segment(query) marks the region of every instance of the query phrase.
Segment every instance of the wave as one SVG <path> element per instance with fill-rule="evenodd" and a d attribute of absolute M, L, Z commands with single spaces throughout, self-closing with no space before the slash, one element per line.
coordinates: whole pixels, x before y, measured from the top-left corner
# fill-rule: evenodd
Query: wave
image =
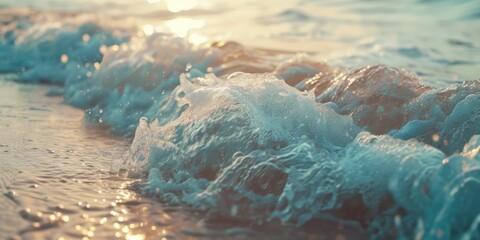
<path fill-rule="evenodd" d="M 13 17 L 3 22 L 0 46 L 0 71 L 16 73 L 15 80 L 26 83 L 44 82 L 63 86 L 63 91 L 52 87 L 51 95 L 63 94 L 65 102 L 85 110 L 85 121 L 110 128 L 112 132 L 126 136 L 135 136 L 126 157 L 116 162 L 116 169 L 127 169 L 132 176 L 141 176 L 139 191 L 171 204 L 189 204 L 212 215 L 249 221 L 258 224 L 275 219 L 300 226 L 315 220 L 330 217 L 358 222 L 370 231 L 372 238 L 419 236 L 426 239 L 478 238 L 480 176 L 479 172 L 480 126 L 480 81 L 468 81 L 440 88 L 422 85 L 416 75 L 405 70 L 381 65 L 368 66 L 353 70 L 343 69 L 300 55 L 253 49 L 234 42 L 220 42 L 194 46 L 185 39 L 158 33 L 148 37 L 138 37 L 128 32 L 87 22 L 46 25 L 24 18 Z"/>

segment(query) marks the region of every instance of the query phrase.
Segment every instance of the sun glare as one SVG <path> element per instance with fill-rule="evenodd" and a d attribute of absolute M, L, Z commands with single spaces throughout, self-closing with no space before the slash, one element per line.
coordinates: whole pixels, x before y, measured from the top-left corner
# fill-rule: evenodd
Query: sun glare
<path fill-rule="evenodd" d="M 192 9 L 197 5 L 197 1 L 195 0 L 164 0 L 167 5 L 168 10 L 172 12 L 177 12 L 184 11 Z"/>
<path fill-rule="evenodd" d="M 178 12 L 190 10 L 194 8 L 194 7 L 198 5 L 198 1 L 196 0 L 151 0 L 147 0 L 148 3 L 153 4 L 163 2 L 165 3 L 168 10 L 168 11 L 176 13 Z"/>
<path fill-rule="evenodd" d="M 192 29 L 199 29 L 206 25 L 204 20 L 187 18 L 175 18 L 177 19 L 173 19 L 166 22 L 166 26 L 170 29 L 171 32 L 180 37 L 186 37 Z"/>

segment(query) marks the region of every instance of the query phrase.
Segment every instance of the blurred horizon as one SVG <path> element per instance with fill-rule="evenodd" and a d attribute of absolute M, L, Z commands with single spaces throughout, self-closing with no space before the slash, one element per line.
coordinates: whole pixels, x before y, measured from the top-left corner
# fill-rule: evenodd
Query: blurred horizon
<path fill-rule="evenodd" d="M 3 10 L 8 12 L 11 7 L 26 7 L 34 10 L 44 23 L 59 21 L 68 22 L 68 18 L 73 18 L 77 21 L 83 17 L 109 28 L 129 28 L 133 31 L 142 31 L 145 36 L 156 33 L 170 34 L 186 39 L 193 44 L 199 44 L 223 41 L 235 41 L 250 47 L 295 53 L 304 51 L 317 60 L 325 60 L 334 66 L 352 68 L 375 64 L 384 64 L 409 70 L 420 76 L 426 84 L 437 87 L 460 81 L 477 79 L 480 75 L 480 70 L 476 67 L 480 62 L 480 3 L 475 1 L 429 1 L 411 0 L 392 3 L 385 1 L 350 0 L 338 1 L 327 0 L 315 1 L 249 1 L 227 2 L 216 0 L 145 0 L 127 1 L 77 0 L 65 2 L 56 0 L 34 1 L 23 0 L 19 1 L 8 0 L 2 4 Z M 131 32 L 132 37 L 139 34 Z"/>

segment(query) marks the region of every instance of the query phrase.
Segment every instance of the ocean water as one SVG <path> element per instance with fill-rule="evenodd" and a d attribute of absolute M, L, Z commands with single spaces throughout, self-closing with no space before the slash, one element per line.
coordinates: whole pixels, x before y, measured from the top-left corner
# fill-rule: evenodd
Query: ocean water
<path fill-rule="evenodd" d="M 306 239 L 331 238 L 337 235 L 358 235 L 361 231 L 354 229 L 338 229 L 338 223 L 331 221 L 324 221 L 321 228 L 302 229 L 272 224 L 260 227 L 237 222 L 207 221 L 206 215 L 186 205 L 167 205 L 153 198 L 146 197 L 130 187 L 136 179 L 117 174 L 111 170 L 114 159 L 120 158 L 129 145 L 127 140 L 107 134 L 105 129 L 88 127 L 82 123 L 83 112 L 63 104 L 61 97 L 47 97 L 48 87 L 36 85 L 19 85 L 3 78 L 0 84 L 0 94 L 2 101 L 0 108 L 0 129 L 2 133 L 0 144 L 0 158 L 2 162 L 0 169 L 0 210 L 1 214 L 0 239 L 169 239 L 246 239 L 250 238 L 265 239 Z"/>
<path fill-rule="evenodd" d="M 313 1 L 247 1 L 229 2 L 212 0 L 84 1 L 7 1 L 0 3 L 0 71 L 6 74 L 4 78 L 27 84 L 49 84 L 46 94 L 84 111 L 82 133 L 88 136 L 103 132 L 102 137 L 72 139 L 65 146 L 78 142 L 98 146 L 114 140 L 110 147 L 100 147 L 103 154 L 89 154 L 96 170 L 109 166 L 108 172 L 83 177 L 92 181 L 103 174 L 120 181 L 106 181 L 114 190 L 107 191 L 107 201 L 121 190 L 133 195 L 134 203 L 159 212 L 174 206 L 190 209 L 193 213 L 182 211 L 180 215 L 210 222 L 235 222 L 243 225 L 210 237 L 230 238 L 238 232 L 241 237 L 272 238 L 345 238 L 365 236 L 372 239 L 480 239 L 479 176 L 480 121 L 480 2 L 473 0 L 451 1 L 410 0 L 399 2 L 369 0 Z M 175 221 L 171 230 L 181 239 L 193 231 L 178 228 L 196 221 Z M 4 172 L 7 177 L 29 168 L 7 162 Z M 348 232 L 312 232 L 308 229 L 329 226 L 335 226 Z M 4 196 L 19 205 L 16 195 L 6 187 Z M 60 234 L 66 231 L 62 224 L 56 224 L 48 230 Z M 142 231 L 134 237 L 155 238 L 159 234 Z M 26 239 L 23 231 L 9 226 L 7 230 Z M 258 228 L 271 225 L 274 230 L 259 233 Z M 104 229 L 104 237 L 114 236 L 115 230 Z M 120 237 L 134 239 L 127 230 Z M 93 237 L 81 230 L 78 236 Z M 7 147 L 15 136 L 4 140 Z M 40 102 L 49 102 L 48 98 L 38 98 Z M 48 142 L 63 141 L 47 137 Z M 207 228 L 193 233 L 213 231 Z M 15 180 L 4 180 L 8 186 Z M 107 162 L 104 151 L 111 157 Z M 36 224 L 32 229 L 43 228 Z M 69 128 L 60 124 L 59 129 Z"/>

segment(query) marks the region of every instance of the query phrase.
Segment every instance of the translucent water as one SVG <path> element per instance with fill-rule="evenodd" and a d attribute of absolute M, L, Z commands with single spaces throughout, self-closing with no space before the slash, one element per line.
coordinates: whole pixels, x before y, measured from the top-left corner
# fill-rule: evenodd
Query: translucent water
<path fill-rule="evenodd" d="M 107 135 L 103 129 L 82 127 L 82 111 L 61 104 L 61 98 L 45 98 L 46 88 L 33 85 L 20 85 L 3 81 L 0 84 L 2 100 L 0 107 L 0 127 L 2 134 L 0 145 L 0 159 L 2 163 L 0 167 L 0 210 L 1 214 L 0 239 L 7 239 L 109 239 L 113 238 L 128 239 L 196 239 L 200 237 L 206 239 L 230 238 L 237 239 L 257 238 L 266 239 L 314 238 L 358 235 L 358 230 L 339 229 L 338 224 L 331 221 L 322 223 L 324 229 L 299 229 L 272 224 L 260 227 L 252 227 L 245 223 L 231 222 L 206 221 L 206 215 L 186 206 L 168 206 L 154 199 L 142 196 L 130 187 L 135 180 L 112 172 L 112 163 L 121 158 L 128 145 L 127 141 Z"/>
<path fill-rule="evenodd" d="M 433 86 L 444 86 L 454 82 L 477 79 L 479 72 L 477 66 L 479 62 L 479 16 L 480 8 L 477 0 L 441 1 L 408 0 L 395 3 L 380 1 L 350 0 L 323 0 L 319 1 L 299 0 L 286 2 L 270 1 L 238 1 L 234 3 L 216 0 L 189 0 L 173 1 L 153 0 L 115 1 L 115 5 L 109 1 L 75 0 L 67 2 L 56 0 L 34 1 L 25 0 L 20 1 L 7 0 L 2 2 L 6 12 L 11 13 L 11 7 L 30 7 L 42 10 L 40 14 L 36 11 L 27 13 L 35 23 L 50 22 L 58 22 L 60 18 L 64 24 L 67 19 L 78 20 L 89 20 L 101 25 L 111 25 L 115 30 L 129 28 L 130 36 L 137 35 L 138 30 L 148 35 L 158 32 L 174 34 L 196 44 L 227 40 L 240 42 L 248 46 L 280 51 L 301 52 L 309 52 L 317 59 L 325 59 L 336 66 L 354 68 L 380 63 L 395 67 L 404 67 L 422 77 L 423 81 Z"/>
<path fill-rule="evenodd" d="M 1 12 L 0 71 L 15 74 L 11 77 L 18 82 L 53 84 L 47 95 L 63 96 L 65 102 L 85 111 L 84 120 L 89 128 L 105 128 L 109 133 L 134 139 L 127 151 L 112 161 L 112 171 L 138 180 L 129 186 L 142 197 L 153 198 L 165 205 L 187 206 L 204 213 L 205 219 L 225 219 L 244 222 L 250 227 L 279 222 L 285 226 L 318 226 L 320 221 L 347 222 L 350 230 L 359 225 L 371 238 L 478 239 L 478 188 L 480 93 L 479 71 L 480 7 L 477 1 L 405 1 L 395 4 L 382 1 L 301 1 L 282 3 L 247 1 L 233 3 L 200 1 L 121 1 L 117 3 L 78 1 L 65 5 L 55 0 L 38 3 L 6 2 Z M 7 192 L 7 197 L 15 202 L 15 197 Z"/>

